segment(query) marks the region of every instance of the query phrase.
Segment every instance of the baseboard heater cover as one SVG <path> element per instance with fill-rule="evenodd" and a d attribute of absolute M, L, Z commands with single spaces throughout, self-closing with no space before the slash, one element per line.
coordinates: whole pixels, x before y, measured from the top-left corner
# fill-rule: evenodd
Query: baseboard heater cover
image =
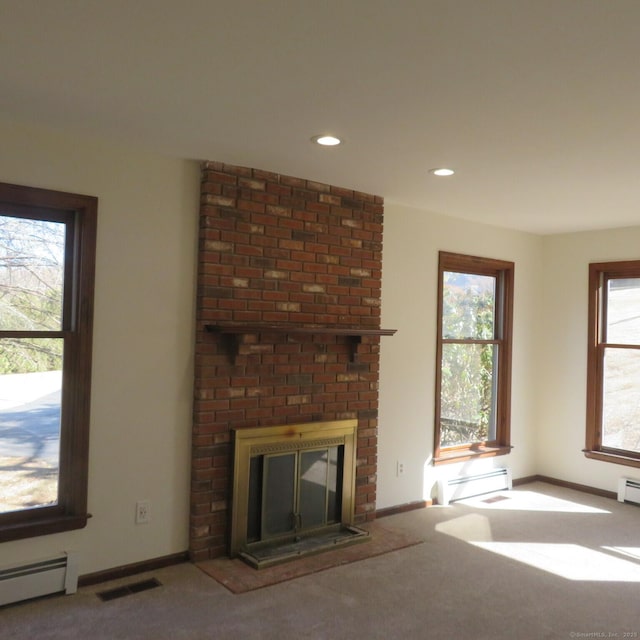
<path fill-rule="evenodd" d="M 640 505 L 640 480 L 624 477 L 620 477 L 618 485 L 618 490 L 617 499 L 621 502 L 631 502 Z"/>
<path fill-rule="evenodd" d="M 512 479 L 511 470 L 507 468 L 498 468 L 487 472 L 464 476 L 458 476 L 439 480 L 437 484 L 438 496 L 438 504 L 443 505 L 448 505 L 451 501 L 459 500 L 501 490 L 512 490 Z"/>
<path fill-rule="evenodd" d="M 78 554 L 74 552 L 66 552 L 56 557 L 0 568 L 0 606 L 60 592 L 71 594 L 76 592 L 78 579 Z"/>

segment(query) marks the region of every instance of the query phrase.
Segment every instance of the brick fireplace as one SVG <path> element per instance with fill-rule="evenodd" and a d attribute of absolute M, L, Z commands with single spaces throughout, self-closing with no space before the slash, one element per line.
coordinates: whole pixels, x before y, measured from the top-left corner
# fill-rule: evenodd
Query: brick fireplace
<path fill-rule="evenodd" d="M 268 427 L 287 424 L 352 419 L 357 420 L 355 522 L 360 523 L 375 519 L 379 351 L 383 206 L 382 197 L 265 171 L 208 161 L 202 168 L 197 308 L 190 532 L 190 553 L 193 561 L 201 561 L 227 554 L 229 538 L 231 470 L 231 429 L 246 427 Z"/>

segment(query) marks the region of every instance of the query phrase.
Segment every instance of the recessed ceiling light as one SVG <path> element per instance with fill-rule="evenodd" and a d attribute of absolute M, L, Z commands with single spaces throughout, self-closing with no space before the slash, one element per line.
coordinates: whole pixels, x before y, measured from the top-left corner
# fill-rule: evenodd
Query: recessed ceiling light
<path fill-rule="evenodd" d="M 454 175 L 455 171 L 453 169 L 447 168 L 435 168 L 430 170 L 430 174 L 431 173 L 436 176 L 443 177 Z"/>
<path fill-rule="evenodd" d="M 320 135 L 318 136 L 314 136 L 311 140 L 315 143 L 324 146 L 336 146 L 342 143 L 341 139 L 331 135 Z"/>

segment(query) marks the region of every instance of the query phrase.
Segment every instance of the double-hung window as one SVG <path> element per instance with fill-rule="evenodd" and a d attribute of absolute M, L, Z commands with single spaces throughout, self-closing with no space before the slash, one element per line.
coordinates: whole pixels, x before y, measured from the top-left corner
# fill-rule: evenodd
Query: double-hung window
<path fill-rule="evenodd" d="M 84 527 L 87 519 L 88 437 L 97 203 L 97 198 L 0 183 L 0 541 L 29 537 Z"/>
<path fill-rule="evenodd" d="M 454 461 L 473 456 L 484 456 L 504 454 L 510 452 L 510 406 L 512 322 L 514 266 L 512 262 L 441 252 L 439 257 L 438 318 L 434 463 Z"/>
<path fill-rule="evenodd" d="M 640 467 L 640 261 L 593 263 L 589 268 L 589 328 L 587 390 L 587 422 L 585 455 L 591 458 L 633 466 Z"/>

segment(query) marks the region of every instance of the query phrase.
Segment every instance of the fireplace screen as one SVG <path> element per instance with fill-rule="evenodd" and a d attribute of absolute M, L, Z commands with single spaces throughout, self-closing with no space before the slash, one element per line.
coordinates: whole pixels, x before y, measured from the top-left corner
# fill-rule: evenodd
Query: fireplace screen
<path fill-rule="evenodd" d="M 357 420 L 341 421 L 234 430 L 234 475 L 230 555 L 252 553 L 272 549 L 279 544 L 300 550 L 301 541 L 331 535 L 334 546 L 345 536 L 343 530 L 353 524 Z"/>

